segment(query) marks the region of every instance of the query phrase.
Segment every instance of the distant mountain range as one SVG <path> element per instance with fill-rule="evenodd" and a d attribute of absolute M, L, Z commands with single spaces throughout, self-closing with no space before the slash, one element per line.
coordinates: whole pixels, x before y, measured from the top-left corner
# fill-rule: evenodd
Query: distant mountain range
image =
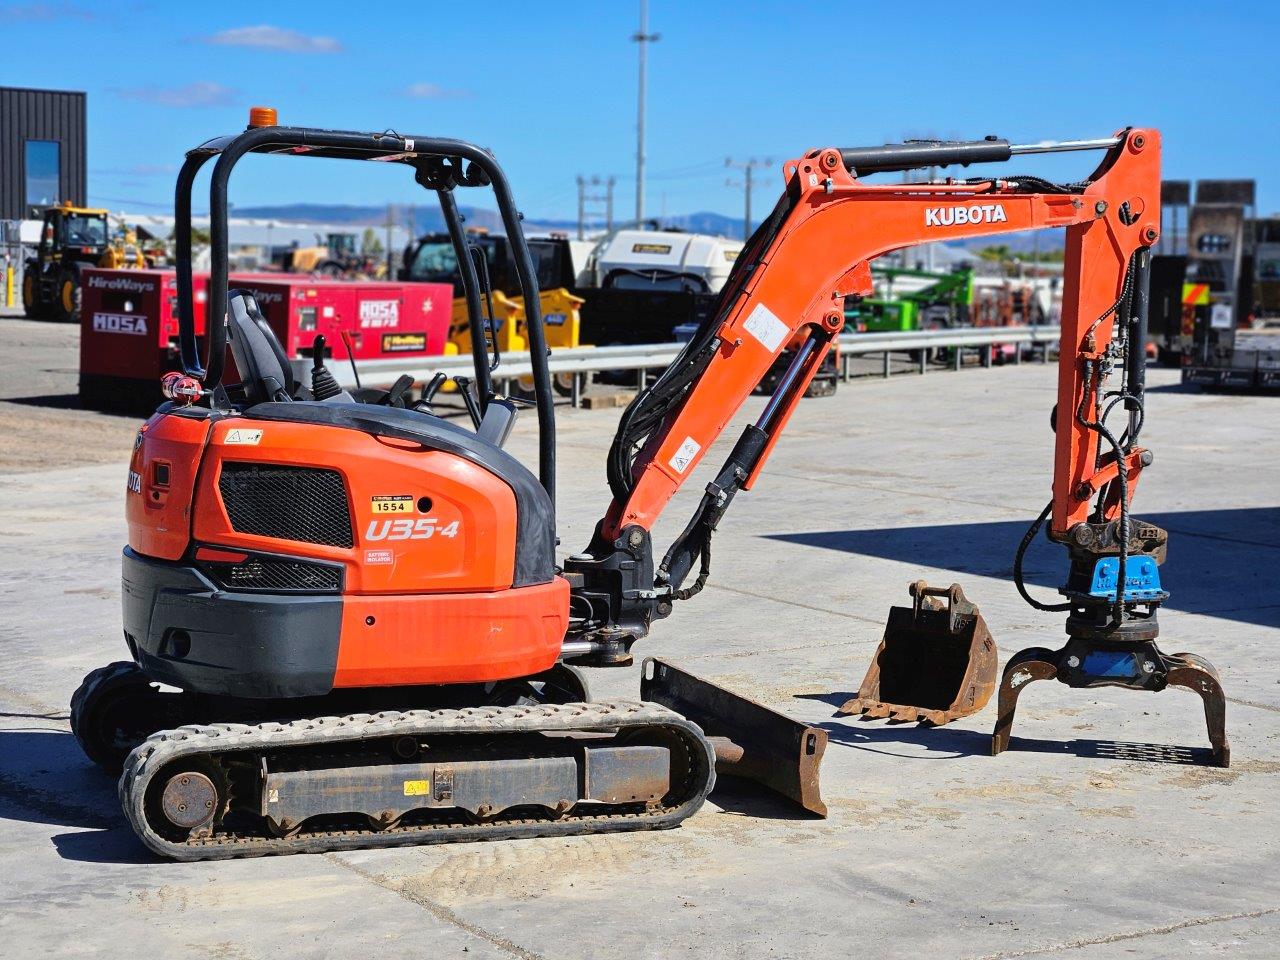
<path fill-rule="evenodd" d="M 242 217 L 288 221 L 379 227 L 386 224 L 387 207 L 343 204 L 298 203 L 278 205 L 235 208 L 234 214 Z M 694 232 L 742 238 L 742 219 L 709 212 L 698 213 L 660 218 L 660 226 Z M 413 208 L 414 230 L 419 233 L 444 231 L 445 226 L 438 207 L 425 205 Z M 497 211 L 484 208 L 460 207 L 468 225 L 494 230 L 502 229 Z M 578 221 L 565 219 L 528 219 L 525 226 L 530 230 L 576 230 Z M 404 225 L 409 212 L 404 205 L 396 205 L 395 216 L 397 224 Z M 590 229 L 600 229 L 603 224 L 591 224 Z"/>
<path fill-rule="evenodd" d="M 278 205 L 235 208 L 234 214 L 242 217 L 340 225 L 381 227 L 387 222 L 387 206 L 339 204 L 297 203 Z M 711 212 L 698 212 L 661 218 L 659 226 L 666 228 L 743 239 L 742 219 Z M 976 249 L 991 245 L 1004 245 L 1014 252 L 1057 249 L 1063 245 L 1062 231 L 1039 231 L 979 239 L 951 245 Z M 440 211 L 433 205 L 413 206 L 413 228 L 416 234 L 445 231 L 445 226 Z M 496 211 L 477 207 L 459 207 L 468 225 L 500 232 L 501 222 Z M 576 232 L 577 221 L 565 219 L 525 220 L 528 232 L 554 231 Z M 395 216 L 397 225 L 404 226 L 409 212 L 404 205 L 396 205 Z M 599 230 L 603 224 L 591 224 L 588 229 Z"/>

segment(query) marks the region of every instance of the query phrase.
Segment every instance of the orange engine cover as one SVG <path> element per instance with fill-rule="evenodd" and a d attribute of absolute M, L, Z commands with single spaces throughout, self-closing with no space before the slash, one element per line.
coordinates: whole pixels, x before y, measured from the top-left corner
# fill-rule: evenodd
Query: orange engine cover
<path fill-rule="evenodd" d="M 355 430 L 301 423 L 268 422 L 231 417 L 217 421 L 211 431 L 195 498 L 193 537 L 201 543 L 296 555 L 344 563 L 346 594 L 501 590 L 513 584 L 516 526 L 516 501 L 509 485 L 480 465 L 446 452 L 425 450 L 410 442 L 376 437 Z M 341 475 L 348 499 L 354 546 L 325 545 L 244 532 L 234 529 L 219 488 L 225 464 L 259 464 L 335 471 Z"/>
<path fill-rule="evenodd" d="M 186 552 L 190 542 L 192 498 L 210 424 L 207 418 L 182 415 L 155 414 L 141 428 L 136 439 L 127 481 L 126 498 L 126 518 L 130 546 L 141 554 L 168 560 L 179 560 Z"/>
<path fill-rule="evenodd" d="M 141 430 L 131 465 L 127 511 L 130 545 L 136 553 L 200 568 L 203 560 L 231 563 L 253 556 L 342 566 L 340 633 L 332 685 L 342 687 L 479 682 L 525 676 L 545 670 L 557 661 L 568 624 L 569 585 L 561 576 L 514 588 L 517 545 L 517 500 L 508 481 L 466 457 L 356 430 L 311 423 L 254 420 L 237 416 L 158 414 Z M 272 495 L 251 501 L 237 485 L 244 476 Z M 305 474 L 309 481 L 323 474 L 325 497 L 294 479 Z M 217 617 L 217 592 L 210 597 L 210 617 Z M 227 585 L 228 604 L 237 588 Z"/>

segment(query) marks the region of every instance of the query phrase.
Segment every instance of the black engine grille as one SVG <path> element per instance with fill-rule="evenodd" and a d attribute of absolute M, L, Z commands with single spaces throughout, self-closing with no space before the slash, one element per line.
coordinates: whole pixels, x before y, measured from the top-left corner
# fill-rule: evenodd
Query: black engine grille
<path fill-rule="evenodd" d="M 219 490 L 234 530 L 243 533 L 337 547 L 352 547 L 354 542 L 346 489 L 342 476 L 338 471 L 318 468 L 229 462 L 222 465 L 219 481 Z"/>
<path fill-rule="evenodd" d="M 254 590 L 328 592 L 341 592 L 343 576 L 341 568 L 337 566 L 271 557 L 252 556 L 238 563 L 219 563 L 205 562 L 200 564 L 204 571 L 222 587 L 229 590 Z"/>

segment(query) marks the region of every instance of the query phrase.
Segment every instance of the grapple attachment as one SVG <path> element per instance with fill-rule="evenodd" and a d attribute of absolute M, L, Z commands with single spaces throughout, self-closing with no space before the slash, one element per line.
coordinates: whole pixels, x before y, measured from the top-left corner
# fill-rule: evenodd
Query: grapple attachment
<path fill-rule="evenodd" d="M 937 727 L 980 710 L 989 700 L 996 686 L 997 652 L 989 630 L 976 605 L 968 601 L 958 583 L 946 588 L 928 586 L 923 580 L 910 583 L 911 607 L 892 607 L 882 639 L 856 697 L 840 707 L 840 714 L 860 714 L 869 719 L 887 718 L 903 722 L 917 721 Z"/>
<path fill-rule="evenodd" d="M 660 659 L 648 658 L 643 663 L 641 677 L 641 699 L 668 707 L 700 726 L 714 750 L 716 775 L 750 779 L 787 798 L 816 815 L 826 818 L 827 808 L 820 795 L 819 769 L 828 739 L 827 731 L 792 719 L 754 701 L 688 673 Z"/>

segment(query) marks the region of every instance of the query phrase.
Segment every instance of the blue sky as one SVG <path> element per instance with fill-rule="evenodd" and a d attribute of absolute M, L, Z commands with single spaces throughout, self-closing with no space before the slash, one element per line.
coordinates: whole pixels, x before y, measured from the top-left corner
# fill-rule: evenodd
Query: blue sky
<path fill-rule="evenodd" d="M 834 3 L 651 0 L 650 26 L 662 39 L 650 47 L 648 214 L 741 211 L 741 190 L 726 186 L 725 156 L 783 161 L 815 146 L 877 143 L 909 136 L 980 137 L 991 132 L 1015 140 L 1101 136 L 1133 123 L 1162 129 L 1167 178 L 1255 177 L 1262 211 L 1280 210 L 1280 133 L 1273 101 L 1280 84 L 1280 6 L 1249 3 L 1068 4 Z M 185 149 L 210 136 L 241 129 L 250 104 L 275 105 L 283 123 L 464 137 L 493 149 L 510 174 L 520 204 L 531 217 L 574 216 L 577 174 L 617 175 L 619 214 L 633 208 L 637 2 L 605 2 L 363 3 L 148 3 L 0 2 L 0 84 L 84 90 L 89 94 L 90 199 L 116 208 L 164 210 L 171 206 L 173 175 Z M 238 207 L 278 202 L 410 202 L 425 197 L 401 169 L 253 157 L 237 169 L 231 196 Z M 1019 171 L 1066 177 L 1087 173 L 1088 161 L 1077 156 L 1019 164 Z M 777 190 L 769 183 L 757 195 L 757 211 L 767 207 Z"/>

